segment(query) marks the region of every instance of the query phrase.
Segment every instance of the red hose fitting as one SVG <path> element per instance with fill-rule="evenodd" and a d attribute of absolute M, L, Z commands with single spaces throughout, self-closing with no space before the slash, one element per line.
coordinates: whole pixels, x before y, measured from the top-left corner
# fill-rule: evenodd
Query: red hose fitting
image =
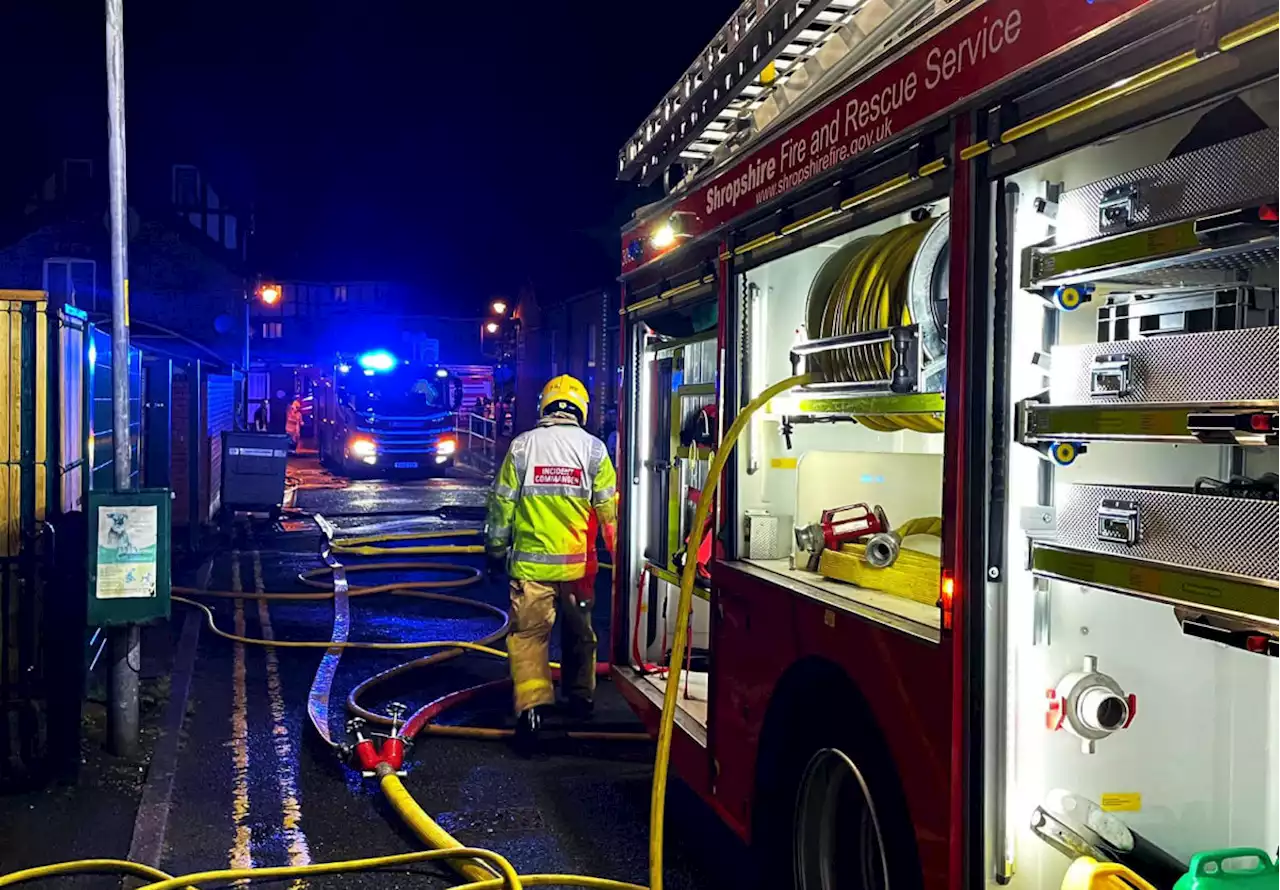
<path fill-rule="evenodd" d="M 356 744 L 354 751 L 356 759 L 362 771 L 372 772 L 383 758 L 379 754 L 375 748 L 372 739 L 363 739 Z"/>
<path fill-rule="evenodd" d="M 405 744 L 402 738 L 395 736 L 386 738 L 381 746 L 380 761 L 385 763 L 397 772 L 402 769 L 405 752 Z"/>

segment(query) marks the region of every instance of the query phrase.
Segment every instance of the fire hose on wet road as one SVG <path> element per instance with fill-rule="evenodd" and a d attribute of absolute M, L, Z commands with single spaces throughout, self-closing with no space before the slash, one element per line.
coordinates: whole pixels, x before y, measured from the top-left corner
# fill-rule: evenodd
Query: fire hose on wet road
<path fill-rule="evenodd" d="M 333 600 L 332 636 L 328 641 L 264 639 L 229 632 L 217 626 L 213 610 L 199 599 L 245 598 L 244 592 L 174 588 L 174 601 L 204 611 L 208 626 L 216 635 L 237 643 L 287 649 L 324 649 L 308 695 L 308 715 L 319 736 L 336 752 L 375 776 L 389 805 L 429 850 L 411 853 L 296 866 L 221 869 L 176 876 L 127 860 L 89 859 L 42 866 L 0 876 L 0 888 L 78 873 L 116 873 L 149 880 L 143 890 L 162 890 L 236 881 L 272 880 L 400 867 L 427 861 L 447 861 L 464 881 L 453 890 L 519 890 L 524 887 L 573 886 L 611 890 L 647 890 L 642 885 L 587 875 L 517 873 L 508 860 L 495 852 L 461 845 L 417 804 L 399 777 L 404 758 L 417 735 L 430 734 L 489 739 L 506 737 L 510 729 L 446 725 L 436 722 L 445 711 L 510 682 L 493 681 L 452 692 L 422 706 L 403 722 L 360 705 L 360 698 L 375 687 L 400 676 L 470 653 L 505 659 L 508 653 L 493 646 L 506 635 L 510 617 L 497 607 L 448 592 L 480 582 L 481 570 L 462 564 L 404 560 L 411 556 L 443 556 L 482 553 L 483 545 L 428 542 L 479 536 L 477 529 L 335 538 L 333 525 L 317 515 L 322 534 L 322 567 L 302 573 L 298 579 L 313 591 L 256 593 L 253 598 L 275 601 Z M 485 610 L 501 621 L 497 630 L 477 639 L 379 642 L 350 640 L 351 599 L 382 594 L 414 597 Z M 651 788 L 648 890 L 662 890 L 665 805 L 669 759 L 697 565 L 690 559 L 683 568 Z M 350 690 L 345 707 L 359 721 L 388 728 L 379 745 L 359 732 L 354 747 L 333 740 L 330 722 L 330 694 L 339 662 L 346 650 L 437 650 L 369 677 Z M 752 414 L 776 396 L 807 381 L 804 375 L 783 380 L 765 389 L 738 414 L 712 460 L 702 498 L 698 500 L 688 551 L 697 551 L 723 467 Z M 417 570 L 453 574 L 452 578 L 351 586 L 348 573 Z M 644 740 L 648 734 L 568 731 L 568 738 Z M 393 557 L 389 560 L 345 567 L 337 557 L 344 553 L 364 557 Z"/>

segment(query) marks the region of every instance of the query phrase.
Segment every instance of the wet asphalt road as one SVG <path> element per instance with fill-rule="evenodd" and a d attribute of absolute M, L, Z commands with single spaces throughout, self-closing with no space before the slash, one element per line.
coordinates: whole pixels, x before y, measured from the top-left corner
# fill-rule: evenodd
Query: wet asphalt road
<path fill-rule="evenodd" d="M 347 768 L 310 726 L 306 698 L 322 651 L 236 645 L 205 630 L 202 634 L 162 868 L 174 874 L 235 864 L 273 865 L 334 860 L 422 849 L 385 804 L 375 784 Z M 570 872 L 647 883 L 647 832 L 652 746 L 645 743 L 558 743 L 543 756 L 524 760 L 501 742 L 422 737 L 411 757 L 406 787 L 462 843 L 495 849 L 523 872 Z M 344 489 L 300 490 L 298 508 L 327 516 L 345 534 L 424 529 L 479 528 L 486 489 L 483 482 L 452 479 L 359 481 Z M 312 520 L 240 526 L 214 561 L 210 589 L 283 592 L 300 591 L 296 573 L 317 567 L 320 536 Z M 746 858 L 742 847 L 690 791 L 673 781 L 668 800 L 666 885 L 674 890 L 732 886 Z M 495 629 L 498 619 L 482 611 L 413 598 L 383 595 L 352 599 L 352 640 L 472 639 Z M 216 602 L 218 626 L 278 640 L 328 640 L 332 622 L 331 602 L 270 603 L 250 598 Z M 361 703 L 378 708 L 393 697 L 413 708 L 453 689 L 504 675 L 505 664 L 470 655 L 417 673 Z M 347 690 L 366 676 L 413 658 L 414 652 L 347 651 L 335 675 L 330 720 L 333 737 L 342 738 Z M 435 888 L 457 883 L 451 872 L 428 864 L 409 872 L 309 879 L 311 887 Z M 446 722 L 509 726 L 509 699 L 503 694 L 447 715 Z M 629 730 L 640 728 L 621 696 L 605 681 L 597 695 L 597 722 Z M 505 584 L 481 582 L 457 592 L 501 606 L 506 604 Z M 431 576 L 421 571 L 354 574 L 351 582 L 361 584 Z M 595 616 L 599 637 L 608 638 L 608 603 L 603 578 Z M 478 556 L 446 557 L 480 567 Z M 305 473 L 310 482 L 324 481 L 317 472 Z M 342 556 L 348 566 L 362 559 Z"/>

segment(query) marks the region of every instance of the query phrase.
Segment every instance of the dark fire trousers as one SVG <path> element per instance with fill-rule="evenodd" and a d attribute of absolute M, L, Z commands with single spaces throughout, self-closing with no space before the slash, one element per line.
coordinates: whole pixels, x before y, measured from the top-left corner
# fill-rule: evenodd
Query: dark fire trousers
<path fill-rule="evenodd" d="M 511 580 L 510 587 L 512 627 L 507 639 L 516 713 L 535 707 L 554 703 L 555 697 L 549 660 L 549 641 L 558 610 L 561 624 L 561 684 L 568 698 L 591 699 L 595 688 L 597 638 L 591 624 L 590 595 L 583 597 L 579 593 L 592 590 L 591 579 L 561 582 Z"/>

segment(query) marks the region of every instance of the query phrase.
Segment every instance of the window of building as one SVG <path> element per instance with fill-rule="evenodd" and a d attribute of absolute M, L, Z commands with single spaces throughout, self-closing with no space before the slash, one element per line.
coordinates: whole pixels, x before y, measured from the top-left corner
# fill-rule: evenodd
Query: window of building
<path fill-rule="evenodd" d="M 42 288 L 47 292 L 52 303 L 70 305 L 86 311 L 96 311 L 96 261 L 73 258 L 49 258 L 44 261 Z"/>
<path fill-rule="evenodd" d="M 199 171 L 194 166 L 186 165 L 173 165 L 173 185 L 172 200 L 176 206 L 183 208 L 199 207 L 201 203 L 200 196 L 200 182 Z"/>
<path fill-rule="evenodd" d="M 265 322 L 262 327 L 264 339 L 282 339 L 282 322 Z"/>
<path fill-rule="evenodd" d="M 336 285 L 333 290 L 333 298 L 335 302 L 341 302 L 345 303 L 347 300 L 347 289 L 346 285 Z"/>
<path fill-rule="evenodd" d="M 586 366 L 589 368 L 594 368 L 597 362 L 597 358 L 599 335 L 599 329 L 597 325 L 592 324 L 588 326 L 587 350 L 586 355 Z"/>

